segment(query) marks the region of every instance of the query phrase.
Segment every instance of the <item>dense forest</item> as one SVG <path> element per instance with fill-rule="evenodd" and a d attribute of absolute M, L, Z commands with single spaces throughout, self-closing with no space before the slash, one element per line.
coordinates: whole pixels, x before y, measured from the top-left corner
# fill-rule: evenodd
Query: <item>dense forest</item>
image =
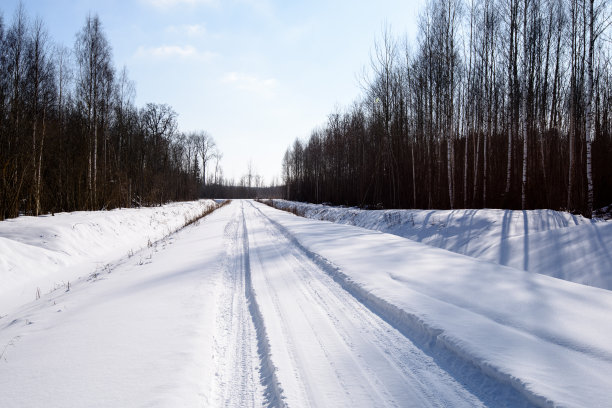
<path fill-rule="evenodd" d="M 0 220 L 22 214 L 33 215 L 51 212 L 157 204 L 172 200 L 193 199 L 201 195 L 206 181 L 221 184 L 218 153 L 213 139 L 204 131 L 185 133 L 178 131 L 176 112 L 166 104 L 150 103 L 140 109 L 134 105 L 135 85 L 128 77 L 126 69 L 117 70 L 113 65 L 112 50 L 98 15 L 88 15 L 71 48 L 64 45 L 54 44 L 41 19 L 30 20 L 21 4 L 9 25 L 0 18 Z M 206 170 L 215 159 L 214 173 L 207 175 Z"/>
<path fill-rule="evenodd" d="M 371 62 L 363 81 L 363 93 L 359 100 L 344 110 L 330 114 L 326 124 L 314 130 L 307 141 L 296 140 L 288 149 L 283 160 L 283 173 L 287 198 L 306 201 L 393 208 L 544 208 L 565 209 L 590 216 L 593 209 L 612 202 L 612 72 L 610 64 L 610 13 L 606 0 L 430 0 L 420 15 L 417 44 L 411 48 L 407 41 L 397 40 L 386 27 L 372 52 Z"/>

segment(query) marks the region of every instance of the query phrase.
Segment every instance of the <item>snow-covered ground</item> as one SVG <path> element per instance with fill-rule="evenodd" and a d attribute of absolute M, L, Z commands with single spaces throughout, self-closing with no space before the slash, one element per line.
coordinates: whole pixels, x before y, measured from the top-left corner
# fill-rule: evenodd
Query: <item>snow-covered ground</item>
<path fill-rule="evenodd" d="M 36 217 L 25 216 L 0 222 L 0 316 L 8 312 L 10 308 L 36 298 L 38 293 L 46 293 L 79 277 L 107 269 L 121 258 L 133 254 L 175 231 L 188 221 L 214 205 L 212 199 L 192 202 L 173 203 L 158 207 L 148 207 L 133 209 L 118 209 L 110 211 L 59 213 Z"/>
<path fill-rule="evenodd" d="M 0 407 L 148 406 L 152 407 L 335 406 L 360 407 L 383 406 L 560 406 L 573 407 L 612 406 L 612 327 L 609 323 L 612 292 L 488 262 L 378 231 L 298 217 L 252 201 L 234 201 L 192 225 L 120 260 L 91 277 L 91 265 L 83 264 L 83 278 L 73 280 L 69 291 L 64 287 L 17 305 L 0 319 Z M 23 229 L 23 235 L 32 239 L 45 231 Z M 0 249 L 2 257 L 9 260 L 20 255 Z M 61 275 L 61 268 L 47 273 Z"/>
<path fill-rule="evenodd" d="M 27 303 L 0 319 L 0 407 L 196 407 L 213 405 L 216 396 L 211 390 L 215 383 L 215 338 L 211 335 L 214 328 L 223 275 L 225 218 L 203 219 L 197 227 L 191 227 L 147 247 L 121 262 L 91 278 L 75 280 L 68 291 L 64 288 L 42 295 L 39 300 Z"/>
<path fill-rule="evenodd" d="M 473 210 L 363 210 L 281 200 L 273 200 L 277 208 L 292 209 L 309 218 L 362 227 L 392 234 L 458 253 L 516 268 L 596 287 L 612 290 L 612 222 L 593 221 L 578 215 L 550 210 L 530 210 L 526 211 L 489 209 Z"/>

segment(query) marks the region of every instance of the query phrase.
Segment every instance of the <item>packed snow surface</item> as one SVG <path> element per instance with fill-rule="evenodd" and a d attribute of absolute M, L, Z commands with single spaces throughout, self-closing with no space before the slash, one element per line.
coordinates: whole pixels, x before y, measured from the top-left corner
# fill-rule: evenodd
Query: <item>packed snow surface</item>
<path fill-rule="evenodd" d="M 530 210 L 526 211 L 490 209 L 448 210 L 365 210 L 273 199 L 275 207 L 293 210 L 309 218 L 362 227 L 392 234 L 458 253 L 516 268 L 596 287 L 612 290 L 612 222 L 593 221 L 578 215 L 550 210 Z"/>
<path fill-rule="evenodd" d="M 396 406 L 406 407 L 543 406 L 612 406 L 612 327 L 609 323 L 612 292 L 488 262 L 377 231 L 298 217 L 253 201 L 234 201 L 191 225 L 123 257 L 91 275 L 91 264 L 81 264 L 82 278 L 26 302 L 15 304 L 0 320 L 0 407 L 69 407 L 148 406 L 152 407 L 337 406 L 353 407 Z M 24 239 L 46 233 L 43 226 L 22 231 Z M 5 262 L 16 262 L 21 253 L 0 251 Z M 44 272 L 50 275 L 62 274 L 62 268 L 55 267 Z M 55 244 L 71 239 L 68 232 Z"/>

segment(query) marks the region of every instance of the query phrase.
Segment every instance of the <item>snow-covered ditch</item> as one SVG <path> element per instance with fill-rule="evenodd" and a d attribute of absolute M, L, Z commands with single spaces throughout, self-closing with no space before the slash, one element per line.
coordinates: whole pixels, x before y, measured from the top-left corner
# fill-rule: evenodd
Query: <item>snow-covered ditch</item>
<path fill-rule="evenodd" d="M 524 271 L 461 255 L 392 235 L 346 225 L 324 223 L 280 212 L 259 204 L 258 208 L 350 293 L 412 340 L 431 353 L 438 362 L 459 377 L 466 375 L 466 385 L 478 394 L 478 387 L 487 386 L 469 373 L 475 371 L 489 378 L 512 387 L 537 406 L 610 406 L 612 399 L 609 391 L 612 387 L 612 327 L 609 323 L 609 314 L 612 309 L 612 292 Z M 497 401 L 488 401 L 494 405 L 505 406 L 504 395 Z"/>
<path fill-rule="evenodd" d="M 582 284 L 612 290 L 612 223 L 590 220 L 581 216 L 550 210 L 530 210 L 526 211 L 493 209 L 427 210 L 365 210 L 281 200 L 273 200 L 275 207 L 295 212 L 308 218 L 361 227 L 392 234 L 465 255 L 527 271 L 539 273 Z"/>
<path fill-rule="evenodd" d="M 110 268 L 109 262 L 131 255 L 175 231 L 216 204 L 212 199 L 189 202 L 173 203 L 157 207 L 148 207 L 107 211 L 61 213 L 36 217 L 25 216 L 0 222 L 0 317 L 13 308 L 38 297 L 81 276 Z"/>

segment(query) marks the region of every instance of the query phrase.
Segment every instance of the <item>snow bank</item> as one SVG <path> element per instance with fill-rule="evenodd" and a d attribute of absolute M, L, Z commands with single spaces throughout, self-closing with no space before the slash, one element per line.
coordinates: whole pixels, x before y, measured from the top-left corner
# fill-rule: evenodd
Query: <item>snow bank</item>
<path fill-rule="evenodd" d="M 220 369 L 216 343 L 223 344 L 230 335 L 217 327 L 219 294 L 224 290 L 222 277 L 226 243 L 222 236 L 228 218 L 214 215 L 228 210 L 224 207 L 190 227 L 186 228 L 147 247 L 147 235 L 164 234 L 164 227 L 181 226 L 183 214 L 195 213 L 210 203 L 202 202 L 175 204 L 157 208 L 90 213 L 89 221 L 100 225 L 118 240 L 143 235 L 145 248 L 94 279 L 81 279 L 73 281 L 70 291 L 57 290 L 16 308 L 0 321 L 0 408 L 43 407 L 47 408 L 168 407 L 197 407 L 220 406 L 216 401 L 221 390 L 215 387 Z M 111 229 L 105 221 L 106 217 L 114 218 L 116 223 Z M 81 217 L 82 213 L 63 215 L 71 219 Z M 165 212 L 168 224 L 161 222 Z M 99 238 L 93 228 L 91 234 Z M 133 228 L 124 227 L 133 222 Z"/>
<path fill-rule="evenodd" d="M 320 263 L 326 263 L 328 273 L 372 310 L 440 359 L 452 366 L 458 360 L 501 383 L 510 385 L 536 406 L 611 406 L 612 372 L 612 327 L 609 323 L 609 312 L 612 308 L 612 292 L 523 271 L 464 256 L 394 236 L 351 226 L 316 222 L 259 205 L 259 209 L 298 243 L 309 255 Z"/>
<path fill-rule="evenodd" d="M 173 203 L 158 207 L 150 207 L 134 209 L 118 209 L 109 211 L 61 213 L 36 217 L 21 217 L 0 222 L 0 317 L 14 307 L 35 299 L 37 292 L 45 293 L 78 277 L 106 267 L 106 262 L 127 256 L 177 230 L 187 222 L 215 204 L 211 199 L 191 202 Z"/>
<path fill-rule="evenodd" d="M 578 215 L 550 210 L 532 210 L 526 211 L 487 209 L 453 210 L 362 210 L 354 208 L 345 208 L 280 200 L 274 200 L 274 206 L 283 209 L 294 210 L 301 215 L 309 218 L 356 226 L 392 234 L 458 253 L 520 269 L 543 274 L 574 282 L 612 290 L 612 223 L 593 221 Z"/>

